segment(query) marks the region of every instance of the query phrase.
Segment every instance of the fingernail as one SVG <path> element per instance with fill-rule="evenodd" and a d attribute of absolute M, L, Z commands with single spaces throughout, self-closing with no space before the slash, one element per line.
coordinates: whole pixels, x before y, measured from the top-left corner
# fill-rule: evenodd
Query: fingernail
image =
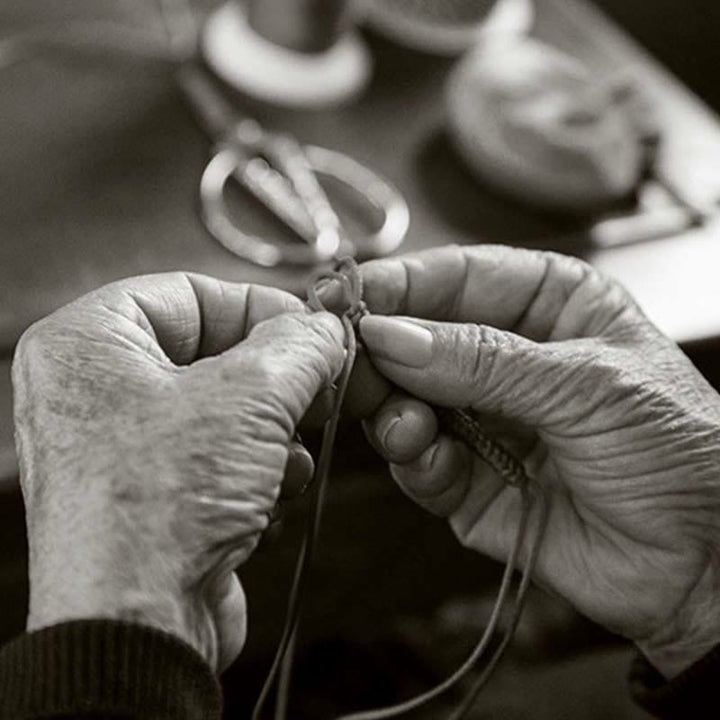
<path fill-rule="evenodd" d="M 425 472 L 430 470 L 434 463 L 435 457 L 439 448 L 439 444 L 436 442 L 429 447 L 415 460 L 406 466 L 410 469 L 419 472 Z"/>
<path fill-rule="evenodd" d="M 370 315 L 362 319 L 360 325 L 361 336 L 370 353 L 380 358 L 413 368 L 421 368 L 427 366 L 432 357 L 433 341 L 433 334 L 427 329 L 414 323 L 404 320 L 376 315 Z"/>
<path fill-rule="evenodd" d="M 376 427 L 376 435 L 381 444 L 384 449 L 392 451 L 392 437 L 393 429 L 401 422 L 401 415 L 396 412 L 389 412 L 379 418 Z"/>

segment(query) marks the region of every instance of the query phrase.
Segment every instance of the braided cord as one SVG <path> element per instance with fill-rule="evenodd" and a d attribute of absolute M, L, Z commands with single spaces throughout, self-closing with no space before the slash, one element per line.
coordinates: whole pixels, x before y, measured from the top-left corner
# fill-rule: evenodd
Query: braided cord
<path fill-rule="evenodd" d="M 522 487 L 529 483 L 523 465 L 503 447 L 487 434 L 477 419 L 467 410 L 440 408 L 435 408 L 435 412 L 442 427 L 460 439 L 488 464 L 505 483 L 512 487 Z"/>

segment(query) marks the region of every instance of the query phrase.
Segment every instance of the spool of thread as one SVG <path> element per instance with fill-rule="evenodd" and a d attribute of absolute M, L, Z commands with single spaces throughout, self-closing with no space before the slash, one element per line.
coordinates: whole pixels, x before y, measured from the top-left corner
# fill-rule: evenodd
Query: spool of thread
<path fill-rule="evenodd" d="M 330 49 L 348 28 L 348 0 L 251 0 L 248 5 L 247 15 L 249 25 L 260 35 L 276 45 L 284 47 L 290 50 L 305 53 L 321 53 Z"/>
<path fill-rule="evenodd" d="M 534 39 L 497 39 L 474 48 L 457 66 L 450 77 L 447 91 L 449 134 L 460 156 L 482 183 L 520 201 L 551 210 L 592 215 L 631 197 L 643 177 L 646 155 L 644 140 L 646 123 L 631 96 L 618 98 L 612 84 L 600 82 L 592 71 L 577 59 Z"/>
<path fill-rule="evenodd" d="M 371 60 L 367 48 L 352 27 L 349 0 L 231 0 L 211 14 L 202 37 L 202 50 L 207 63 L 223 81 L 243 94 L 266 103 L 291 108 L 312 109 L 340 104 L 353 98 L 367 85 L 371 72 Z"/>

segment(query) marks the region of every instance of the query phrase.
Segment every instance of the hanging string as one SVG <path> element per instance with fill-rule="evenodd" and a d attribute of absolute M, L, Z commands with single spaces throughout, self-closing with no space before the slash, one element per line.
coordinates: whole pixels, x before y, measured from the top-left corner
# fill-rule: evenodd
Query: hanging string
<path fill-rule="evenodd" d="M 522 494 L 522 509 L 516 538 L 507 561 L 501 583 L 491 615 L 481 638 L 465 662 L 448 678 L 433 688 L 411 699 L 392 706 L 343 715 L 336 720 L 384 720 L 401 716 L 429 703 L 456 685 L 475 668 L 485 652 L 494 636 L 511 588 L 513 572 L 517 565 L 527 528 L 531 506 L 529 490 L 524 487 L 520 490 Z M 460 720 L 472 705 L 477 694 L 488 680 L 492 671 L 499 661 L 511 637 L 511 630 L 519 619 L 519 611 L 522 607 L 529 582 L 530 576 L 526 569 L 517 592 L 512 615 L 506 635 L 478 680 L 478 688 L 473 687 L 472 692 L 463 702 L 462 707 L 451 716 L 451 720 Z"/>
<path fill-rule="evenodd" d="M 508 557 L 498 593 L 489 619 L 481 638 L 466 660 L 451 676 L 425 693 L 395 705 L 343 715 L 336 720 L 385 720 L 403 715 L 427 704 L 456 685 L 480 664 L 495 635 L 512 587 L 512 579 L 530 531 L 530 518 L 534 506 L 538 508 L 537 519 L 521 578 L 514 596 L 505 634 L 465 696 L 447 720 L 463 720 L 487 683 L 509 644 L 520 619 L 541 545 L 547 518 L 547 505 L 539 487 L 532 485 L 521 463 L 486 433 L 479 422 L 469 410 L 435 408 L 440 426 L 463 441 L 500 476 L 511 490 L 519 493 L 521 510 L 516 535 Z M 315 311 L 327 310 L 320 297 L 327 285 L 336 284 L 341 292 L 340 305 L 344 310 L 341 316 L 346 335 L 347 351 L 344 365 L 339 379 L 331 416 L 326 424 L 314 483 L 315 489 L 291 590 L 282 636 L 271 667 L 253 712 L 252 720 L 261 720 L 263 708 L 279 675 L 275 720 L 285 720 L 294 647 L 306 578 L 318 537 L 323 504 L 328 482 L 333 448 L 342 405 L 357 352 L 356 332 L 360 319 L 369 312 L 363 300 L 362 276 L 354 260 L 345 258 L 338 261 L 335 269 L 315 280 L 308 289 L 308 306 Z"/>
<path fill-rule="evenodd" d="M 523 498 L 523 515 L 529 514 L 535 502 L 538 507 L 538 517 L 536 530 L 517 592 L 508 624 L 501 642 L 478 677 L 474 682 L 462 701 L 453 714 L 449 716 L 448 720 L 463 720 L 472 708 L 478 696 L 486 685 L 512 639 L 520 619 L 540 549 L 547 522 L 548 512 L 548 506 L 539 488 L 535 486 L 530 490 L 524 490 L 526 494 Z M 522 534 L 518 530 L 518 537 Z"/>
<path fill-rule="evenodd" d="M 290 593 L 282 635 L 272 664 L 252 714 L 252 720 L 261 720 L 263 709 L 275 682 L 289 648 L 294 643 L 293 638 L 297 631 L 301 602 L 307 579 L 308 572 L 317 541 L 337 430 L 342 406 L 349 379 L 355 360 L 357 349 L 355 331 L 351 320 L 347 313 L 340 318 L 345 329 L 346 341 L 346 354 L 344 364 L 336 384 L 336 391 L 331 415 L 325 425 L 319 457 L 312 489 L 313 494 Z M 288 687 L 289 683 L 285 680 L 281 685 Z"/>

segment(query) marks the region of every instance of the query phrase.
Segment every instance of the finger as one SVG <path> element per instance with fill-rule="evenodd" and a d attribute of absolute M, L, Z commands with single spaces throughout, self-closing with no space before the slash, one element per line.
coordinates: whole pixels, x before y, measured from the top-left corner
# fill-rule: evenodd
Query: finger
<path fill-rule="evenodd" d="M 552 340 L 601 334 L 609 325 L 626 319 L 631 324 L 643 316 L 624 290 L 577 259 L 553 253 L 489 245 L 471 247 L 446 246 L 396 258 L 373 260 L 362 266 L 366 302 L 371 312 L 386 315 L 406 315 L 420 318 L 485 324 L 512 331 L 535 340 Z"/>
<path fill-rule="evenodd" d="M 320 391 L 329 386 L 339 374 L 345 358 L 345 331 L 339 319 L 329 313 L 320 312 L 312 314 L 296 313 L 279 315 L 257 324 L 243 342 L 211 360 L 220 386 L 214 390 L 230 400 L 242 401 L 250 414 L 257 414 L 280 431 L 276 441 L 287 444 L 294 434 L 298 423 Z"/>
<path fill-rule="evenodd" d="M 474 462 L 473 455 L 465 445 L 445 435 L 441 434 L 429 445 L 421 455 L 411 462 L 403 464 L 396 463 L 391 465 L 391 475 L 406 495 L 431 513 L 444 517 L 450 516 L 462 505 L 469 489 Z M 492 479 L 497 483 L 497 478 Z"/>
<path fill-rule="evenodd" d="M 359 342 L 355 361 L 345 394 L 342 410 L 343 416 L 350 420 L 361 420 L 375 413 L 392 391 L 391 385 L 375 368 L 369 359 L 363 346 Z M 319 393 L 303 418 L 300 424 L 300 430 L 312 430 L 320 428 L 329 418 L 333 410 L 336 394 L 332 388 L 326 388 Z"/>
<path fill-rule="evenodd" d="M 108 314 L 111 321 L 123 318 L 139 326 L 153 339 L 172 362 L 181 365 L 190 363 L 197 359 L 218 354 L 235 345 L 245 338 L 254 326 L 266 319 L 285 312 L 304 312 L 304 304 L 296 297 L 279 289 L 255 285 L 230 283 L 206 276 L 187 273 L 168 273 L 133 278 L 113 283 L 81 299 L 77 303 L 100 305 Z"/>
<path fill-rule="evenodd" d="M 280 495 L 281 499 L 290 499 L 299 496 L 312 480 L 314 471 L 314 462 L 312 457 L 306 448 L 299 441 L 292 441 L 289 447 L 288 457 L 285 469 L 285 473 Z"/>
<path fill-rule="evenodd" d="M 335 402 L 336 395 L 336 391 L 332 386 L 328 386 L 321 389 L 313 400 L 310 406 L 300 421 L 298 428 L 300 432 L 315 431 L 323 427 L 332 414 Z"/>
<path fill-rule="evenodd" d="M 522 500 L 520 492 L 516 489 L 508 486 L 486 465 L 477 459 L 471 472 L 471 479 L 462 503 L 458 505 L 450 518 L 451 527 L 462 544 L 501 562 L 506 560 L 515 541 L 522 514 Z"/>
<path fill-rule="evenodd" d="M 438 428 L 436 416 L 432 409 L 425 403 L 400 393 L 393 393 L 383 404 L 374 416 L 364 423 L 367 436 L 373 446 L 388 462 L 401 464 L 410 462 L 419 458 L 435 440 Z"/>
<path fill-rule="evenodd" d="M 430 405 L 396 391 L 374 416 L 362 423 L 369 441 L 376 451 L 389 463 L 408 463 L 421 456 L 436 438 L 438 431 L 453 434 L 451 428 L 446 428 L 438 419 Z M 490 437 L 515 458 L 524 463 L 535 460 L 538 448 L 537 434 L 520 423 L 510 421 L 504 418 L 480 413 L 474 413 L 485 434 Z"/>
<path fill-rule="evenodd" d="M 238 578 L 233 571 L 219 575 L 211 581 L 207 589 L 209 596 L 209 603 L 213 610 L 215 624 L 218 634 L 218 646 L 217 669 L 220 673 L 227 669 L 240 654 L 245 642 L 247 631 L 246 602 L 244 593 Z"/>
<path fill-rule="evenodd" d="M 390 395 L 392 388 L 385 378 L 380 375 L 369 360 L 363 346 L 359 342 L 355 362 L 348 386 L 343 406 L 343 415 L 350 420 L 360 420 L 368 417 L 376 412 L 386 398 Z M 334 314 L 340 316 L 347 308 L 347 300 L 341 284 L 338 280 L 330 280 L 321 285 L 316 292 L 323 307 Z"/>
<path fill-rule="evenodd" d="M 367 352 L 363 346 L 359 343 L 355 364 L 349 382 L 343 406 L 343 415 L 352 420 L 361 420 L 374 414 L 393 391 L 391 384 L 375 368 L 369 358 Z"/>
<path fill-rule="evenodd" d="M 410 394 L 427 402 L 447 407 L 471 407 L 481 412 L 512 419 L 533 428 L 548 426 L 565 418 L 570 405 L 567 398 L 584 385 L 579 379 L 587 366 L 586 358 L 575 344 L 539 344 L 511 333 L 472 324 L 442 323 L 402 318 L 372 316 L 362 319 L 360 326 L 361 334 L 375 365 L 390 381 Z"/>
<path fill-rule="evenodd" d="M 284 527 L 283 518 L 280 518 L 272 522 L 263 532 L 259 540 L 256 550 L 256 554 L 264 554 L 275 546 L 283 534 Z"/>

